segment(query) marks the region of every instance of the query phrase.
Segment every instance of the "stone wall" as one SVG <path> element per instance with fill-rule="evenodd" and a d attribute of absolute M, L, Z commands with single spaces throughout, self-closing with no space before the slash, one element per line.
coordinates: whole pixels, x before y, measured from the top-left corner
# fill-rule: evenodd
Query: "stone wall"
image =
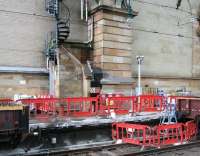
<path fill-rule="evenodd" d="M 144 88 L 145 91 L 145 86 L 149 87 L 150 88 L 159 88 L 161 90 L 165 91 L 166 93 L 170 93 L 172 94 L 176 92 L 174 91 L 183 91 L 185 90 L 195 96 L 199 96 L 200 94 L 200 80 L 196 79 L 184 79 L 162 78 L 143 78 L 142 81 L 142 85 Z"/>
<path fill-rule="evenodd" d="M 194 82 L 198 87 L 200 72 L 200 59 L 200 41 L 198 36 L 197 38 L 196 30 L 199 22 L 191 20 L 197 15 L 197 9 L 200 4 L 199 0 L 187 1 L 182 1 L 180 8 L 177 11 L 176 6 L 177 1 L 173 0 L 165 0 L 167 1 L 159 0 L 142 0 L 140 1 L 133 1 L 133 7 L 134 11 L 138 11 L 139 15 L 133 19 L 132 26 L 133 30 L 132 61 L 132 65 L 133 77 L 137 78 L 137 68 L 136 55 L 144 55 L 144 62 L 142 66 L 142 76 L 144 77 L 144 81 L 143 85 L 149 85 L 153 82 L 157 84 L 156 88 L 157 87 L 162 87 L 163 83 L 172 89 L 174 84 L 174 91 L 179 87 L 184 87 L 188 90 L 192 91 L 196 94 L 199 88 L 194 85 L 187 85 Z M 164 82 L 162 83 L 157 83 L 159 81 Z"/>
<path fill-rule="evenodd" d="M 24 74 L 17 74 L 5 73 L 1 73 L 0 76 L 0 97 L 8 97 L 13 98 L 13 96 L 17 94 L 20 95 L 31 95 L 29 96 L 36 95 L 34 96 L 41 95 L 47 95 L 48 93 L 48 76 L 46 75 L 42 75 Z"/>
<path fill-rule="evenodd" d="M 45 39 L 47 33 L 55 28 L 55 21 L 53 17 L 49 16 L 45 9 L 44 0 L 7 0 L 5 1 L 0 1 L 0 20 L 1 18 L 0 27 L 0 67 L 17 67 L 18 69 L 23 68 L 29 69 L 29 67 L 41 69 L 46 70 L 46 60 L 44 52 Z M 23 71 L 18 70 L 17 73 L 14 70 L 9 73 L 0 73 L 0 96 L 7 97 L 12 97 L 16 94 L 37 95 L 48 94 L 48 74 L 31 74 L 30 71 L 28 75 Z"/>
<path fill-rule="evenodd" d="M 0 66 L 18 67 L 29 68 L 39 68 L 46 69 L 46 58 L 44 52 L 46 35 L 50 32 L 56 30 L 56 23 L 55 18 L 51 16 L 46 12 L 45 7 L 45 0 L 8 0 L 4 1 L 0 1 L 0 20 L 1 18 L 0 27 L 0 55 L 1 59 L 0 62 Z M 1 88 L 0 94 L 11 97 L 15 94 L 48 94 L 48 90 L 49 86 L 48 81 L 49 79 L 47 73 L 46 76 L 39 74 L 23 74 L 23 70 L 21 73 L 4 73 L 0 74 L 0 87 Z M 75 68 L 73 62 L 64 56 L 62 54 L 61 59 L 60 86 L 61 86 L 60 90 L 61 96 L 80 96 L 82 92 L 80 88 L 81 85 L 80 78 L 76 76 L 78 75 L 73 73 Z M 71 0 L 64 0 L 63 2 L 67 5 L 70 11 L 71 15 L 71 20 L 70 35 L 68 40 L 73 41 L 77 41 L 82 42 L 87 41 L 87 22 L 81 20 L 80 15 L 80 1 L 78 1 L 71 3 Z M 76 49 L 71 52 L 79 58 L 78 55 L 82 55 L 78 49 Z M 24 80 L 26 84 L 19 84 L 24 83 Z"/>
<path fill-rule="evenodd" d="M 44 50 L 45 40 L 47 33 L 55 28 L 55 22 L 53 18 L 45 11 L 44 0 L 33 0 L 35 1 L 30 0 L 26 1 L 27 0 L 8 0 L 4 1 L 0 1 L 0 20 L 1 18 L 0 27 L 0 57 L 4 59 L 0 59 L 0 66 L 15 66 L 38 67 L 45 67 L 46 65 L 45 55 L 43 51 Z"/>

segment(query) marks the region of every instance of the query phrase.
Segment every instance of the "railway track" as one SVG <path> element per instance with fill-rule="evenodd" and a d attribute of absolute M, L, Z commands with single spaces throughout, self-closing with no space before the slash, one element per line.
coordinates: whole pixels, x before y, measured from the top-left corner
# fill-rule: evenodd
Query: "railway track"
<path fill-rule="evenodd" d="M 110 155 L 105 153 L 116 153 L 118 152 L 123 153 L 124 151 L 125 150 L 130 149 L 128 150 L 132 149 L 132 151 L 140 150 L 140 147 L 131 145 L 129 144 L 110 144 L 108 145 L 103 145 L 95 146 L 79 149 L 51 149 L 39 151 L 35 153 L 28 153 L 23 155 L 28 156 L 47 156 L 45 155 L 52 156 L 84 156 L 97 155 L 97 153 L 101 153 L 101 155 Z"/>
<path fill-rule="evenodd" d="M 150 148 L 144 149 L 139 146 L 135 146 L 130 144 L 114 144 L 97 146 L 89 147 L 81 149 L 53 149 L 45 150 L 35 153 L 23 154 L 26 156 L 74 156 L 148 156 L 154 156 L 161 155 L 165 156 L 168 152 L 169 153 L 168 156 L 173 154 L 174 155 L 173 153 L 177 153 L 177 151 L 182 151 L 178 153 L 180 153 L 185 156 L 187 156 L 183 154 L 185 153 L 187 148 L 188 149 L 197 148 L 199 150 L 195 150 L 200 153 L 200 140 L 196 141 L 195 141 L 185 144 L 173 146 L 170 146 L 158 149 L 156 148 Z M 188 154 L 188 150 L 187 149 L 187 152 Z M 191 154 L 187 155 L 189 156 Z"/>
<path fill-rule="evenodd" d="M 184 156 L 189 155 L 187 156 L 193 155 L 188 153 L 193 152 L 197 152 L 199 156 L 200 150 L 200 140 L 196 140 L 198 141 L 194 141 L 189 143 L 173 146 L 170 146 L 158 149 L 151 149 L 138 152 L 128 154 L 124 154 L 124 156 L 130 156 L 134 155 L 139 156 L 156 156 L 167 155 L 166 152 L 167 154 L 168 152 L 168 156 L 171 155 L 180 155 Z M 197 148 L 196 149 L 195 151 L 189 150 L 193 148 Z"/>

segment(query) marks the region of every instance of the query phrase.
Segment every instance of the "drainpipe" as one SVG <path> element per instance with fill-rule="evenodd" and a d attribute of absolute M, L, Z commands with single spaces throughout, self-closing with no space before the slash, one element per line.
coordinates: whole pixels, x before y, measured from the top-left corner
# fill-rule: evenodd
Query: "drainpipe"
<path fill-rule="evenodd" d="M 83 21 L 83 10 L 84 0 L 81 0 L 81 18 Z"/>
<path fill-rule="evenodd" d="M 88 21 L 88 0 L 81 0 L 81 20 L 83 20 L 83 19 L 86 21 Z M 84 10 L 84 5 L 85 7 L 85 13 Z M 84 15 L 85 15 L 85 19 L 84 19 Z"/>
<path fill-rule="evenodd" d="M 88 0 L 85 0 L 86 9 L 85 13 L 86 15 L 85 20 L 88 21 Z"/>
<path fill-rule="evenodd" d="M 55 93 L 56 97 L 60 97 L 60 69 L 59 71 L 60 67 L 60 56 L 59 58 L 60 54 L 59 48 L 56 49 L 56 52 L 57 56 L 56 54 L 57 61 L 57 65 L 55 67 L 55 72 L 56 76 L 55 83 Z"/>

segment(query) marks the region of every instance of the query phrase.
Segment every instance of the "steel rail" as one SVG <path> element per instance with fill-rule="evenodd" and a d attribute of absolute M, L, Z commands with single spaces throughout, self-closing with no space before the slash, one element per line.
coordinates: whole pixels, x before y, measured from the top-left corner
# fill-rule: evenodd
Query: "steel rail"
<path fill-rule="evenodd" d="M 175 151 L 179 151 L 187 148 L 187 150 L 190 146 L 190 148 L 195 147 L 200 147 L 200 140 L 196 140 L 198 141 L 194 141 L 189 143 L 178 145 L 170 146 L 161 148 L 157 149 L 159 148 L 154 149 L 146 150 L 134 153 L 126 154 L 123 156 L 132 156 L 132 155 L 136 156 L 140 156 L 140 155 L 144 156 L 148 155 L 148 156 L 152 154 L 158 154 L 171 152 Z"/>
<path fill-rule="evenodd" d="M 199 147 L 200 145 L 200 140 L 199 140 L 188 143 L 179 145 L 177 145 L 159 148 L 150 148 L 142 150 L 143 149 L 141 146 L 137 146 L 129 144 L 115 144 L 103 145 L 88 147 L 80 149 L 73 149 L 65 148 L 40 150 L 40 151 L 32 153 L 26 153 L 22 155 L 25 156 L 47 156 L 45 155 L 52 156 L 66 156 L 71 155 L 69 156 L 77 155 L 75 156 L 82 155 L 90 155 L 93 153 L 97 153 L 97 155 L 103 155 L 103 151 L 113 152 L 113 154 L 121 156 L 141 156 L 158 154 L 171 152 L 175 151 L 179 151 L 185 149 L 189 147 L 191 148 L 194 147 Z M 21 155 L 19 154 L 18 154 L 19 156 Z"/>

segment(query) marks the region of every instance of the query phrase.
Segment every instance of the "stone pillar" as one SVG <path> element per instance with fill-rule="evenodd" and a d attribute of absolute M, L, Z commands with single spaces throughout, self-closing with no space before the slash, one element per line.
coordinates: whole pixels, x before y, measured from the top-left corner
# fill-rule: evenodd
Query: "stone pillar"
<path fill-rule="evenodd" d="M 132 79 L 131 61 L 132 43 L 132 30 L 126 21 L 129 14 L 124 10 L 116 8 L 109 6 L 101 5 L 91 11 L 91 17 L 93 18 L 94 28 L 94 45 L 93 56 L 94 66 L 101 69 L 103 72 L 103 79 L 101 80 L 102 86 L 102 93 L 109 93 L 118 92 L 126 94 L 130 94 L 134 83 Z M 137 15 L 134 12 L 133 15 Z"/>

